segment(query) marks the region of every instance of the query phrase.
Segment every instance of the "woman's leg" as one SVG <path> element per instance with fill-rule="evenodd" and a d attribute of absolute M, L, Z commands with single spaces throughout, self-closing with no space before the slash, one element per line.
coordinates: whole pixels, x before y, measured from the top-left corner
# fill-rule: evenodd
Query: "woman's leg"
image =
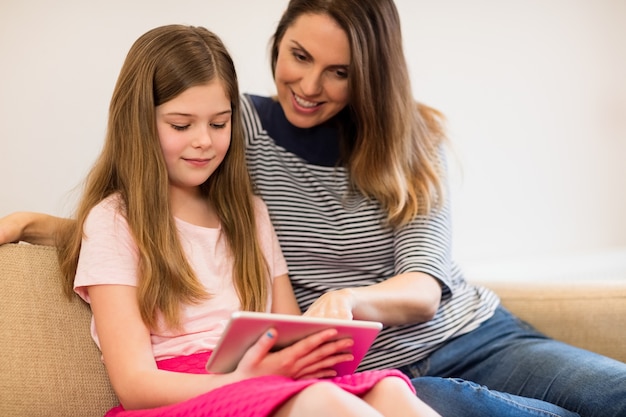
<path fill-rule="evenodd" d="M 413 376 L 422 375 L 456 379 L 440 381 L 436 378 L 416 379 L 413 384 L 419 390 L 428 391 L 429 400 L 420 393 L 426 402 L 445 403 L 450 401 L 448 396 L 441 397 L 441 385 L 449 385 L 448 390 L 460 392 L 469 401 L 474 395 L 485 401 L 501 400 L 527 404 L 524 397 L 545 401 L 578 413 L 584 417 L 614 417 L 626 415 L 626 364 L 547 338 L 511 314 L 503 308 L 499 308 L 493 317 L 475 330 L 451 341 L 414 367 L 405 367 L 405 372 L 414 372 Z M 532 408 L 538 404 L 529 404 Z"/>
<path fill-rule="evenodd" d="M 491 390 L 478 384 L 458 379 L 434 377 L 416 377 L 412 382 L 420 398 L 444 417 L 453 417 L 457 416 L 470 417 L 498 416 L 515 417 L 579 417 L 577 413 L 572 412 L 550 403 L 535 399 L 518 396 Z"/>

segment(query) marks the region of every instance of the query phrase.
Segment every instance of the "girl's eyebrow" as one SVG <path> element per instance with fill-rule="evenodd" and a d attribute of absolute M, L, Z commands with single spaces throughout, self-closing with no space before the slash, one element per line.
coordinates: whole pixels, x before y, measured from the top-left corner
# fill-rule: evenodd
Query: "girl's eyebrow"
<path fill-rule="evenodd" d="M 179 112 L 170 112 L 163 115 L 168 116 L 179 116 L 192 117 L 195 115 L 194 114 Z M 227 110 L 222 111 L 215 114 L 212 116 L 219 116 L 228 114 L 232 114 L 232 110 L 231 109 L 227 109 Z"/>

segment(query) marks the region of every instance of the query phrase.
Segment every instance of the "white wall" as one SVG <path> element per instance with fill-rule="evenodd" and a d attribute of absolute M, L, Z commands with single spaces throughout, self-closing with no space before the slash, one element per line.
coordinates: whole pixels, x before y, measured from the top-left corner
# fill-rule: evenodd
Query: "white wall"
<path fill-rule="evenodd" d="M 505 265 L 500 271 L 548 257 L 573 256 L 626 247 L 626 116 L 626 3 L 622 0 L 396 0 L 402 16 L 406 51 L 411 70 L 415 97 L 445 112 L 456 155 L 452 161 L 455 250 L 458 259 L 479 274 L 482 266 Z M 206 26 L 221 36 L 233 54 L 238 69 L 242 91 L 269 94 L 273 91 L 267 56 L 267 42 L 287 0 L 200 0 L 175 2 L 160 0 L 89 2 L 79 0 L 0 0 L 0 216 L 19 210 L 42 211 L 59 215 L 69 215 L 74 203 L 71 192 L 86 173 L 101 148 L 108 104 L 118 71 L 133 40 L 155 25 L 182 23 Z"/>

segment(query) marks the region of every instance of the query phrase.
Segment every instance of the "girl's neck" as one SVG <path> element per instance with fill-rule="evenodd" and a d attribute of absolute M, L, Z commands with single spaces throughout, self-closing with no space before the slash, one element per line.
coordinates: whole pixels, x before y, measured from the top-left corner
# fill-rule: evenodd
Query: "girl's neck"
<path fill-rule="evenodd" d="M 219 219 L 210 201 L 199 192 L 199 188 L 187 189 L 182 189 L 175 187 L 170 187 L 170 205 L 173 216 L 185 222 L 195 225 L 208 228 L 219 228 Z"/>

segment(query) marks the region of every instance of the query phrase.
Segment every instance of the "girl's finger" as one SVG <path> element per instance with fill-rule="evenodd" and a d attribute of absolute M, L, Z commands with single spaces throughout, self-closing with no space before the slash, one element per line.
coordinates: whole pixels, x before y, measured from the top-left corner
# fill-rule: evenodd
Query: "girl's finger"
<path fill-rule="evenodd" d="M 313 363 L 342 354 L 350 354 L 354 343 L 351 338 L 343 338 L 324 343 L 312 351 L 305 357 L 301 360 L 308 360 L 308 362 Z"/>
<path fill-rule="evenodd" d="M 256 364 L 260 362 L 269 352 L 276 342 L 277 334 L 275 329 L 271 328 L 261 336 L 257 340 L 246 352 L 240 362 L 245 364 L 248 363 Z"/>
<path fill-rule="evenodd" d="M 333 368 L 333 366 L 339 363 L 350 361 L 354 359 L 353 355 L 349 353 L 344 353 L 331 356 L 319 361 L 314 362 L 303 368 L 293 376 L 295 379 L 318 378 L 325 378 L 337 376 L 337 372 Z"/>
<path fill-rule="evenodd" d="M 323 345 L 324 345 L 335 338 L 337 334 L 337 330 L 332 328 L 323 330 L 308 336 L 283 349 L 286 353 L 294 355 L 298 357 L 303 357 L 314 351 Z"/>

